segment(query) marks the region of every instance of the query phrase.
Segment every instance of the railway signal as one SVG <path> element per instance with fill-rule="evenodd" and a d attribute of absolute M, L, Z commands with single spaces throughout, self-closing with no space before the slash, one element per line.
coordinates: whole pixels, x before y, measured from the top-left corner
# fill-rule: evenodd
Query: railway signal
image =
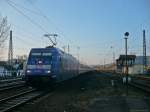
<path fill-rule="evenodd" d="M 125 58 L 126 62 L 125 60 L 126 69 L 125 71 L 126 77 L 126 95 L 128 95 L 128 65 L 127 60 L 128 62 L 127 55 L 127 41 L 129 34 L 129 32 L 125 32 L 124 36 L 125 36 L 124 40 L 125 38 Z"/>

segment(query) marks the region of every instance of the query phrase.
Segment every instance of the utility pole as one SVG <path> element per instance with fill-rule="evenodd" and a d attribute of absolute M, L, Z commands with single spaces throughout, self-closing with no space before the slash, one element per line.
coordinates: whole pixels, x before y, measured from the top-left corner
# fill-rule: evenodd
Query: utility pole
<path fill-rule="evenodd" d="M 105 71 L 105 57 L 104 59 L 104 67 L 103 65 Z"/>
<path fill-rule="evenodd" d="M 70 51 L 69 43 L 68 46 L 68 55 Z"/>
<path fill-rule="evenodd" d="M 81 59 L 79 59 L 80 57 L 79 52 L 80 48 L 78 45 L 77 49 L 78 61 Z"/>
<path fill-rule="evenodd" d="M 66 46 L 61 47 L 63 48 L 64 52 L 66 52 Z"/>
<path fill-rule="evenodd" d="M 115 52 L 113 50 L 113 67 L 114 67 L 113 71 L 115 74 L 116 66 L 115 62 L 116 64 L 115 59 Z"/>
<path fill-rule="evenodd" d="M 8 63 L 11 67 L 13 64 L 13 49 L 12 36 L 12 31 L 11 29 L 10 34 L 9 46 L 8 55 Z"/>
<path fill-rule="evenodd" d="M 125 59 L 126 71 L 125 70 L 126 78 L 126 95 L 128 95 L 128 65 L 127 60 L 128 62 L 127 53 L 127 41 L 129 34 L 129 32 L 127 32 L 124 34 L 125 36 L 124 40 L 125 38 Z"/>
<path fill-rule="evenodd" d="M 115 52 L 113 52 L 113 62 L 115 65 Z"/>
<path fill-rule="evenodd" d="M 77 46 L 77 51 L 78 63 L 78 74 L 80 70 L 80 57 L 79 52 L 80 48 L 81 47 Z"/>
<path fill-rule="evenodd" d="M 145 71 L 145 67 L 147 66 L 146 53 L 146 43 L 145 30 L 143 30 L 143 75 Z"/>
<path fill-rule="evenodd" d="M 111 46 L 112 52 L 112 69 L 113 71 L 113 66 L 115 66 L 115 55 L 114 48 L 115 47 Z M 115 72 L 115 69 L 114 70 Z"/>

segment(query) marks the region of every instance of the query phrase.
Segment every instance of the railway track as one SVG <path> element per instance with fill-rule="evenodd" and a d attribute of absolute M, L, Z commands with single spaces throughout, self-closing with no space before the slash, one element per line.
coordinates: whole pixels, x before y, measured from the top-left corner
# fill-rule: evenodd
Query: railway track
<path fill-rule="evenodd" d="M 4 84 L 1 84 L 0 87 L 0 92 L 7 90 L 16 88 L 21 87 L 22 87 L 26 84 L 25 83 L 24 81 L 19 81 L 17 82 L 10 83 L 6 84 L 8 83 Z"/>
<path fill-rule="evenodd" d="M 33 89 L 31 90 L 17 94 L 18 95 L 11 96 L 0 100 L 0 112 L 7 112 L 12 111 L 18 107 L 22 106 L 22 105 L 35 99 L 45 94 L 47 92 L 39 91 L 35 90 L 37 89 Z"/>
<path fill-rule="evenodd" d="M 143 83 L 137 82 L 133 81 L 135 82 L 129 83 L 129 85 L 137 88 L 145 92 L 150 93 L 150 85 Z"/>
<path fill-rule="evenodd" d="M 16 81 L 21 81 L 22 79 L 22 77 L 18 77 L 20 78 L 14 78 L 1 80 L 0 79 L 0 83 L 10 83 Z"/>

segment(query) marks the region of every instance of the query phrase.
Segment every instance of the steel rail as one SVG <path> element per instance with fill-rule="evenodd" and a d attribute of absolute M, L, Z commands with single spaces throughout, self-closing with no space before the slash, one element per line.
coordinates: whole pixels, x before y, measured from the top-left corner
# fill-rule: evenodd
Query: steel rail
<path fill-rule="evenodd" d="M 3 92 L 4 91 L 13 89 L 25 86 L 25 84 L 23 83 L 15 85 L 14 85 L 1 88 L 0 87 L 0 92 Z"/>
<path fill-rule="evenodd" d="M 18 107 L 34 99 L 43 95 L 44 93 L 45 92 L 40 92 L 35 89 L 34 89 L 24 92 L 18 94 L 10 97 L 6 98 L 0 100 L 0 112 L 6 112 L 11 111 L 15 109 L 17 108 L 15 107 Z"/>
<path fill-rule="evenodd" d="M 20 78 L 14 78 L 1 80 L 0 79 L 0 83 L 9 83 L 14 81 L 18 81 L 22 80 L 22 77 L 18 77 Z"/>
<path fill-rule="evenodd" d="M 150 93 L 150 85 L 145 84 L 137 82 L 133 82 L 129 83 L 129 85 L 137 88 L 145 92 L 146 92 Z"/>

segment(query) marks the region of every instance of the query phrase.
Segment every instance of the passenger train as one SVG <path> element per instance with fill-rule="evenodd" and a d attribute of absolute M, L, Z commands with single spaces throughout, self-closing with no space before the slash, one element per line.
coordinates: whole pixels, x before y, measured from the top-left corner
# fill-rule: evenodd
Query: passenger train
<path fill-rule="evenodd" d="M 64 52 L 61 50 L 55 47 L 48 47 L 44 48 L 32 48 L 29 54 L 27 62 L 25 69 L 25 79 L 27 84 L 38 84 L 47 82 L 50 84 L 51 84 L 63 81 L 75 77 L 81 73 L 87 72 L 90 70 L 89 67 L 81 64 L 80 63 L 76 58 L 69 54 Z"/>

